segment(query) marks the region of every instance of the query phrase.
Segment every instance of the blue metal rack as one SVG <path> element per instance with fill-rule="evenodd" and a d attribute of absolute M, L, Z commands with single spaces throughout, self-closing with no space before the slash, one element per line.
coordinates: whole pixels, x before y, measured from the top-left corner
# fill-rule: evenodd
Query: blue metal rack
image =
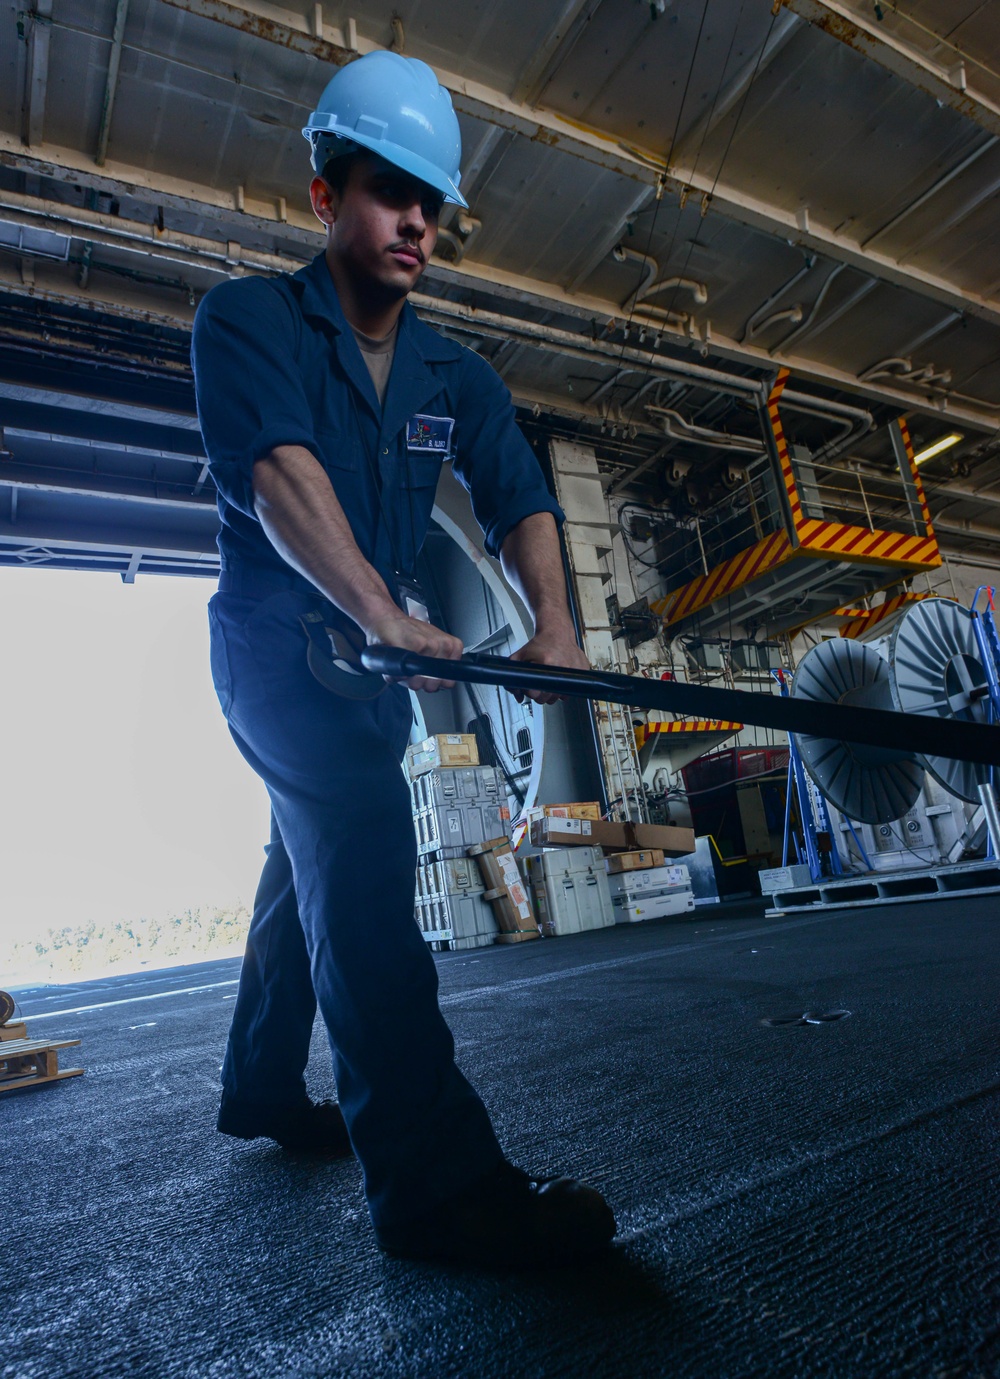
<path fill-rule="evenodd" d="M 797 862 L 805 861 L 809 867 L 811 880 L 817 883 L 824 875 L 822 855 L 819 849 L 814 803 L 820 814 L 820 828 L 827 832 L 830 842 L 830 868 L 833 876 L 843 876 L 844 870 L 825 800 L 818 792 L 810 792 L 803 763 L 793 735 L 789 733 L 789 761 L 787 781 L 782 866 L 788 866 L 790 846 L 794 844 Z M 801 839 L 791 828 L 791 806 L 793 785 L 798 805 L 798 812 L 802 833 Z M 779 686 L 782 697 L 789 696 L 788 678 L 781 669 L 770 672 Z M 863 857 L 866 857 L 852 827 L 851 831 Z"/>
<path fill-rule="evenodd" d="M 994 600 L 995 590 L 993 586 L 981 585 L 977 589 L 970 607 L 973 628 L 986 678 L 989 691 L 989 723 L 1000 724 L 1000 637 L 997 630 Z M 987 858 L 995 858 L 992 831 L 987 828 Z M 990 767 L 989 782 L 991 790 L 995 788 L 995 771 Z M 980 600 L 985 593 L 984 607 L 979 608 Z"/>

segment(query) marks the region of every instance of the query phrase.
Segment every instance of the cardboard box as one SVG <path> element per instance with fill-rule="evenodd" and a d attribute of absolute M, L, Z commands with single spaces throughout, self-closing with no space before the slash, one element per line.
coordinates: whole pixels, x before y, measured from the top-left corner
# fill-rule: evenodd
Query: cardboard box
<path fill-rule="evenodd" d="M 452 768 L 474 766 L 479 764 L 477 743 L 474 734 L 439 734 L 406 749 L 406 768 L 410 779 L 437 768 Z"/>
<path fill-rule="evenodd" d="M 598 802 L 578 802 L 576 803 L 548 804 L 534 806 L 527 811 L 526 817 L 529 827 L 536 821 L 544 817 L 555 817 L 579 819 L 601 820 L 601 809 Z"/>
<path fill-rule="evenodd" d="M 662 851 L 665 857 L 682 857 L 695 850 L 695 837 L 692 829 L 661 825 L 553 818 L 546 817 L 535 822 L 531 829 L 531 843 L 536 846 L 599 846 L 607 852 L 623 852 L 654 850 Z"/>
<path fill-rule="evenodd" d="M 608 874 L 613 874 L 661 867 L 664 863 L 664 852 L 658 849 L 647 850 L 634 851 L 617 853 L 605 859 L 605 868 Z"/>
<path fill-rule="evenodd" d="M 471 846 L 467 850 L 468 856 L 476 858 L 486 887 L 482 899 L 491 903 L 500 933 L 496 942 L 505 943 L 522 941 L 541 936 L 521 873 L 509 839 L 503 837 Z"/>
<path fill-rule="evenodd" d="M 22 1021 L 11 1021 L 0 1028 L 0 1041 L 8 1041 L 19 1040 L 27 1038 L 26 1024 Z"/>

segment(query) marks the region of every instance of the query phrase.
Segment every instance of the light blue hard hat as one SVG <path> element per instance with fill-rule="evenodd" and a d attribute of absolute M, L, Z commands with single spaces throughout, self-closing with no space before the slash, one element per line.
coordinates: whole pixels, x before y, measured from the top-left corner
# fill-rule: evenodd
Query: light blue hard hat
<path fill-rule="evenodd" d="M 330 80 L 302 133 L 312 146 L 312 166 L 319 174 L 329 158 L 361 148 L 372 152 L 440 192 L 445 200 L 465 208 L 468 204 L 458 189 L 460 180 L 461 134 L 449 93 L 439 83 L 433 70 L 422 61 L 386 51 L 375 51 L 342 67 Z"/>

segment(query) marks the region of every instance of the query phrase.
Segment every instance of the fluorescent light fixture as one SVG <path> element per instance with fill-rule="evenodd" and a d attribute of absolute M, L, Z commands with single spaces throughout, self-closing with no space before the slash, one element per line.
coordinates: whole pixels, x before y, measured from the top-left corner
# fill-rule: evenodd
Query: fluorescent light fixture
<path fill-rule="evenodd" d="M 914 464 L 919 465 L 948 449 L 964 439 L 963 433 L 950 433 L 914 455 Z"/>
<path fill-rule="evenodd" d="M 70 237 L 42 229 L 23 226 L 0 219 L 0 248 L 8 249 L 36 256 L 65 260 L 69 259 Z"/>

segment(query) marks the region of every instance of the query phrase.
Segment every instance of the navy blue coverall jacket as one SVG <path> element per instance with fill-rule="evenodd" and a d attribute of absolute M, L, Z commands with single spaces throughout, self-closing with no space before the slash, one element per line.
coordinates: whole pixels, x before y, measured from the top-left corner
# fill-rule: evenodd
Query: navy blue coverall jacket
<path fill-rule="evenodd" d="M 234 740 L 269 789 L 273 831 L 256 899 L 223 1073 L 226 1094 L 279 1106 L 301 1102 L 316 1001 L 329 1034 L 341 1107 L 365 1178 L 366 1195 L 376 1228 L 416 1218 L 494 1167 L 502 1156 L 484 1106 L 454 1063 L 453 1039 L 438 1009 L 436 968 L 413 917 L 416 855 L 408 792 L 400 767 L 411 725 L 409 697 L 399 685 L 364 703 L 340 699 L 320 686 L 308 669 L 302 614 L 320 609 L 327 618 L 345 618 L 275 552 L 254 513 L 252 465 L 279 445 L 302 445 L 324 466 L 362 552 L 392 588 L 396 569 L 411 574 L 430 519 L 441 464 L 449 460 L 467 489 L 491 555 L 518 521 L 535 512 L 562 513 L 546 489 L 537 461 L 516 426 L 509 394 L 495 372 L 474 353 L 442 338 L 404 305 L 383 408 L 320 256 L 294 276 L 232 280 L 210 291 L 196 314 L 193 355 L 200 421 L 219 500 L 222 579 L 210 606 L 213 679 Z"/>

